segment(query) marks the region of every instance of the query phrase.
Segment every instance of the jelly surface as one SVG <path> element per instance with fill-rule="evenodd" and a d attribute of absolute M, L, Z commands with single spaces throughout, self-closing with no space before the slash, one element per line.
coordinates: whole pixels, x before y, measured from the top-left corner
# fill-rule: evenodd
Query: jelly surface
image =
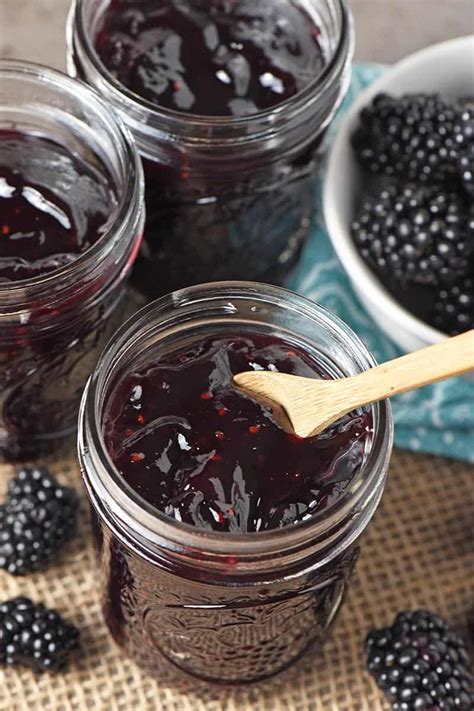
<path fill-rule="evenodd" d="M 158 3 L 154 0 L 112 0 L 104 14 L 100 30 L 96 38 L 96 48 L 103 63 L 120 82 L 136 94 L 158 105 L 181 112 L 211 116 L 247 116 L 279 104 L 297 93 L 322 72 L 324 61 L 319 39 L 320 32 L 309 15 L 294 3 L 280 0 L 163 0 Z"/>
<path fill-rule="evenodd" d="M 5 130 L 0 132 L 0 284 L 35 277 L 52 272 L 72 262 L 95 243 L 104 232 L 106 224 L 116 205 L 114 190 L 105 174 L 59 144 L 42 136 Z"/>
<path fill-rule="evenodd" d="M 372 419 L 369 412 L 357 412 L 346 416 L 319 436 L 303 439 L 287 433 L 279 425 L 272 410 L 236 388 L 232 382 L 233 374 L 250 369 L 264 369 L 311 377 L 331 378 L 310 355 L 275 336 L 222 334 L 197 340 L 184 350 L 171 351 L 126 376 L 111 392 L 103 423 L 106 445 L 116 466 L 128 484 L 143 498 L 169 517 L 203 529 L 244 533 L 279 528 L 305 520 L 337 499 L 360 469 L 372 437 Z"/>

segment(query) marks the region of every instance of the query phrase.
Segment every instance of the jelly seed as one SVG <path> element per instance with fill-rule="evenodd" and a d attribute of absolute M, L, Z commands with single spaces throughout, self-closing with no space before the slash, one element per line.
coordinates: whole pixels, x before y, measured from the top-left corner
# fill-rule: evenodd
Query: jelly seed
<path fill-rule="evenodd" d="M 228 412 L 226 408 L 220 408 L 218 411 L 218 415 L 222 417 L 224 417 L 227 413 Z"/>
<path fill-rule="evenodd" d="M 143 415 L 141 413 L 139 416 L 138 414 L 137 420 L 138 424 L 143 425 L 145 424 L 145 419 Z"/>
<path fill-rule="evenodd" d="M 211 461 L 216 462 L 221 462 L 223 461 L 223 457 L 220 455 L 216 453 L 214 453 L 211 457 Z"/>
<path fill-rule="evenodd" d="M 10 230 L 9 226 L 7 225 L 3 225 L 2 228 L 2 234 L 5 235 L 9 234 Z"/>
<path fill-rule="evenodd" d="M 174 81 L 173 84 L 173 90 L 176 92 L 180 91 L 181 87 L 181 85 L 179 81 Z"/>
<path fill-rule="evenodd" d="M 287 350 L 286 353 L 288 357 L 292 358 L 296 357 L 297 354 L 296 353 L 294 350 Z"/>
<path fill-rule="evenodd" d="M 224 516 L 222 512 L 217 512 L 217 521 L 219 525 L 223 525 L 225 520 Z"/>
<path fill-rule="evenodd" d="M 131 454 L 130 459 L 132 463 L 140 462 L 141 461 L 145 458 L 145 454 L 141 452 L 137 452 L 139 453 L 135 453 Z"/>
<path fill-rule="evenodd" d="M 190 171 L 186 169 L 183 169 L 181 172 L 180 176 L 182 180 L 186 180 L 189 179 L 190 175 Z"/>
<path fill-rule="evenodd" d="M 212 394 L 208 392 L 202 392 L 200 396 L 202 400 L 208 400 L 212 399 Z"/>
<path fill-rule="evenodd" d="M 237 558 L 234 556 L 228 556 L 227 559 L 227 563 L 231 565 L 235 565 L 237 562 Z"/>
<path fill-rule="evenodd" d="M 126 429 L 125 431 L 125 435 L 126 437 L 130 437 L 133 433 L 133 430 L 130 429 Z"/>
<path fill-rule="evenodd" d="M 215 434 L 216 439 L 221 440 L 223 440 L 225 436 L 224 432 L 220 431 L 216 431 Z"/>
<path fill-rule="evenodd" d="M 261 429 L 260 425 L 252 425 L 254 426 L 250 426 L 249 429 L 250 434 L 257 434 L 260 430 Z"/>

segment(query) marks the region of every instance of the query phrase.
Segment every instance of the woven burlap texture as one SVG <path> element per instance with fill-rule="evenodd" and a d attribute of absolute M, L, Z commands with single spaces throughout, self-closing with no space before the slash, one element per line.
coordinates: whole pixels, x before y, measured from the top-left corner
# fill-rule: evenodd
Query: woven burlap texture
<path fill-rule="evenodd" d="M 65 673 L 38 677 L 26 669 L 0 670 L 0 711 L 83 711 L 383 711 L 390 708 L 363 667 L 362 645 L 366 630 L 388 623 L 399 609 L 421 607 L 436 610 L 465 634 L 467 621 L 474 608 L 472 574 L 474 567 L 472 528 L 474 501 L 471 467 L 439 458 L 396 452 L 392 461 L 387 489 L 379 509 L 364 537 L 362 554 L 346 602 L 322 655 L 318 659 L 310 653 L 297 665 L 280 676 L 259 685 L 234 689 L 191 685 L 191 690 L 186 693 L 164 686 L 149 678 L 122 655 L 109 636 L 101 615 L 96 587 L 96 567 L 90 537 L 87 502 L 83 496 L 80 534 L 62 553 L 58 562 L 46 572 L 20 578 L 0 572 L 1 599 L 21 594 L 56 608 L 81 629 L 82 653 L 73 658 Z M 77 466 L 72 458 L 55 464 L 52 468 L 61 480 L 82 489 Z M 0 489 L 4 487 L 13 469 L 4 465 L 0 470 Z"/>

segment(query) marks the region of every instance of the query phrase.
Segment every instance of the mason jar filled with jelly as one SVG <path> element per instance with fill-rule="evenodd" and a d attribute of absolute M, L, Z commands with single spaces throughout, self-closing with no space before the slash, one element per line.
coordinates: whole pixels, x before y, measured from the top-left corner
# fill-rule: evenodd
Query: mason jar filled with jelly
<path fill-rule="evenodd" d="M 143 234 L 144 210 L 143 168 L 128 131 L 91 88 L 53 70 L 21 62 L 1 60 L 0 69 L 0 461 L 30 458 L 52 452 L 76 430 L 79 402 L 86 381 L 101 350 L 122 317 L 126 283 Z"/>
<path fill-rule="evenodd" d="M 350 13 L 342 0 L 76 0 L 72 7 L 69 26 L 69 71 L 97 87 L 104 98 L 121 114 L 136 139 L 145 169 L 147 218 L 144 244 L 133 274 L 134 287 L 148 300 L 176 289 L 211 280 L 246 279 L 282 284 L 297 262 L 309 232 L 315 205 L 315 175 L 321 159 L 322 141 L 348 86 L 353 43 Z"/>
<path fill-rule="evenodd" d="M 388 401 L 348 413 L 318 436 L 303 439 L 282 428 L 278 410 L 234 386 L 233 375 L 246 370 L 266 370 L 326 379 L 354 375 L 375 365 L 371 354 L 344 323 L 314 303 L 278 287 L 240 282 L 227 282 L 183 289 L 146 307 L 121 328 L 105 350 L 85 392 L 80 413 L 79 448 L 82 473 L 91 503 L 101 571 L 100 586 L 105 619 L 114 638 L 133 659 L 159 678 L 176 681 L 187 675 L 222 683 L 244 683 L 266 678 L 289 666 L 309 648 L 321 649 L 343 600 L 359 551 L 359 538 L 375 512 L 383 492 L 392 445 L 392 418 Z"/>

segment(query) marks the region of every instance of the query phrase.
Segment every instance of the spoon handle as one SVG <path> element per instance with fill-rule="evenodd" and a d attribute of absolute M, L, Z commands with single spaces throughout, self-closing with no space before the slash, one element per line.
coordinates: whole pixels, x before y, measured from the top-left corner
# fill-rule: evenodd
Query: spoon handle
<path fill-rule="evenodd" d="M 426 385 L 454 376 L 462 374 L 474 368 L 474 329 L 463 334 L 449 338 L 437 344 L 406 355 L 380 365 L 345 381 L 350 388 L 352 403 L 354 407 L 384 399 Z"/>

